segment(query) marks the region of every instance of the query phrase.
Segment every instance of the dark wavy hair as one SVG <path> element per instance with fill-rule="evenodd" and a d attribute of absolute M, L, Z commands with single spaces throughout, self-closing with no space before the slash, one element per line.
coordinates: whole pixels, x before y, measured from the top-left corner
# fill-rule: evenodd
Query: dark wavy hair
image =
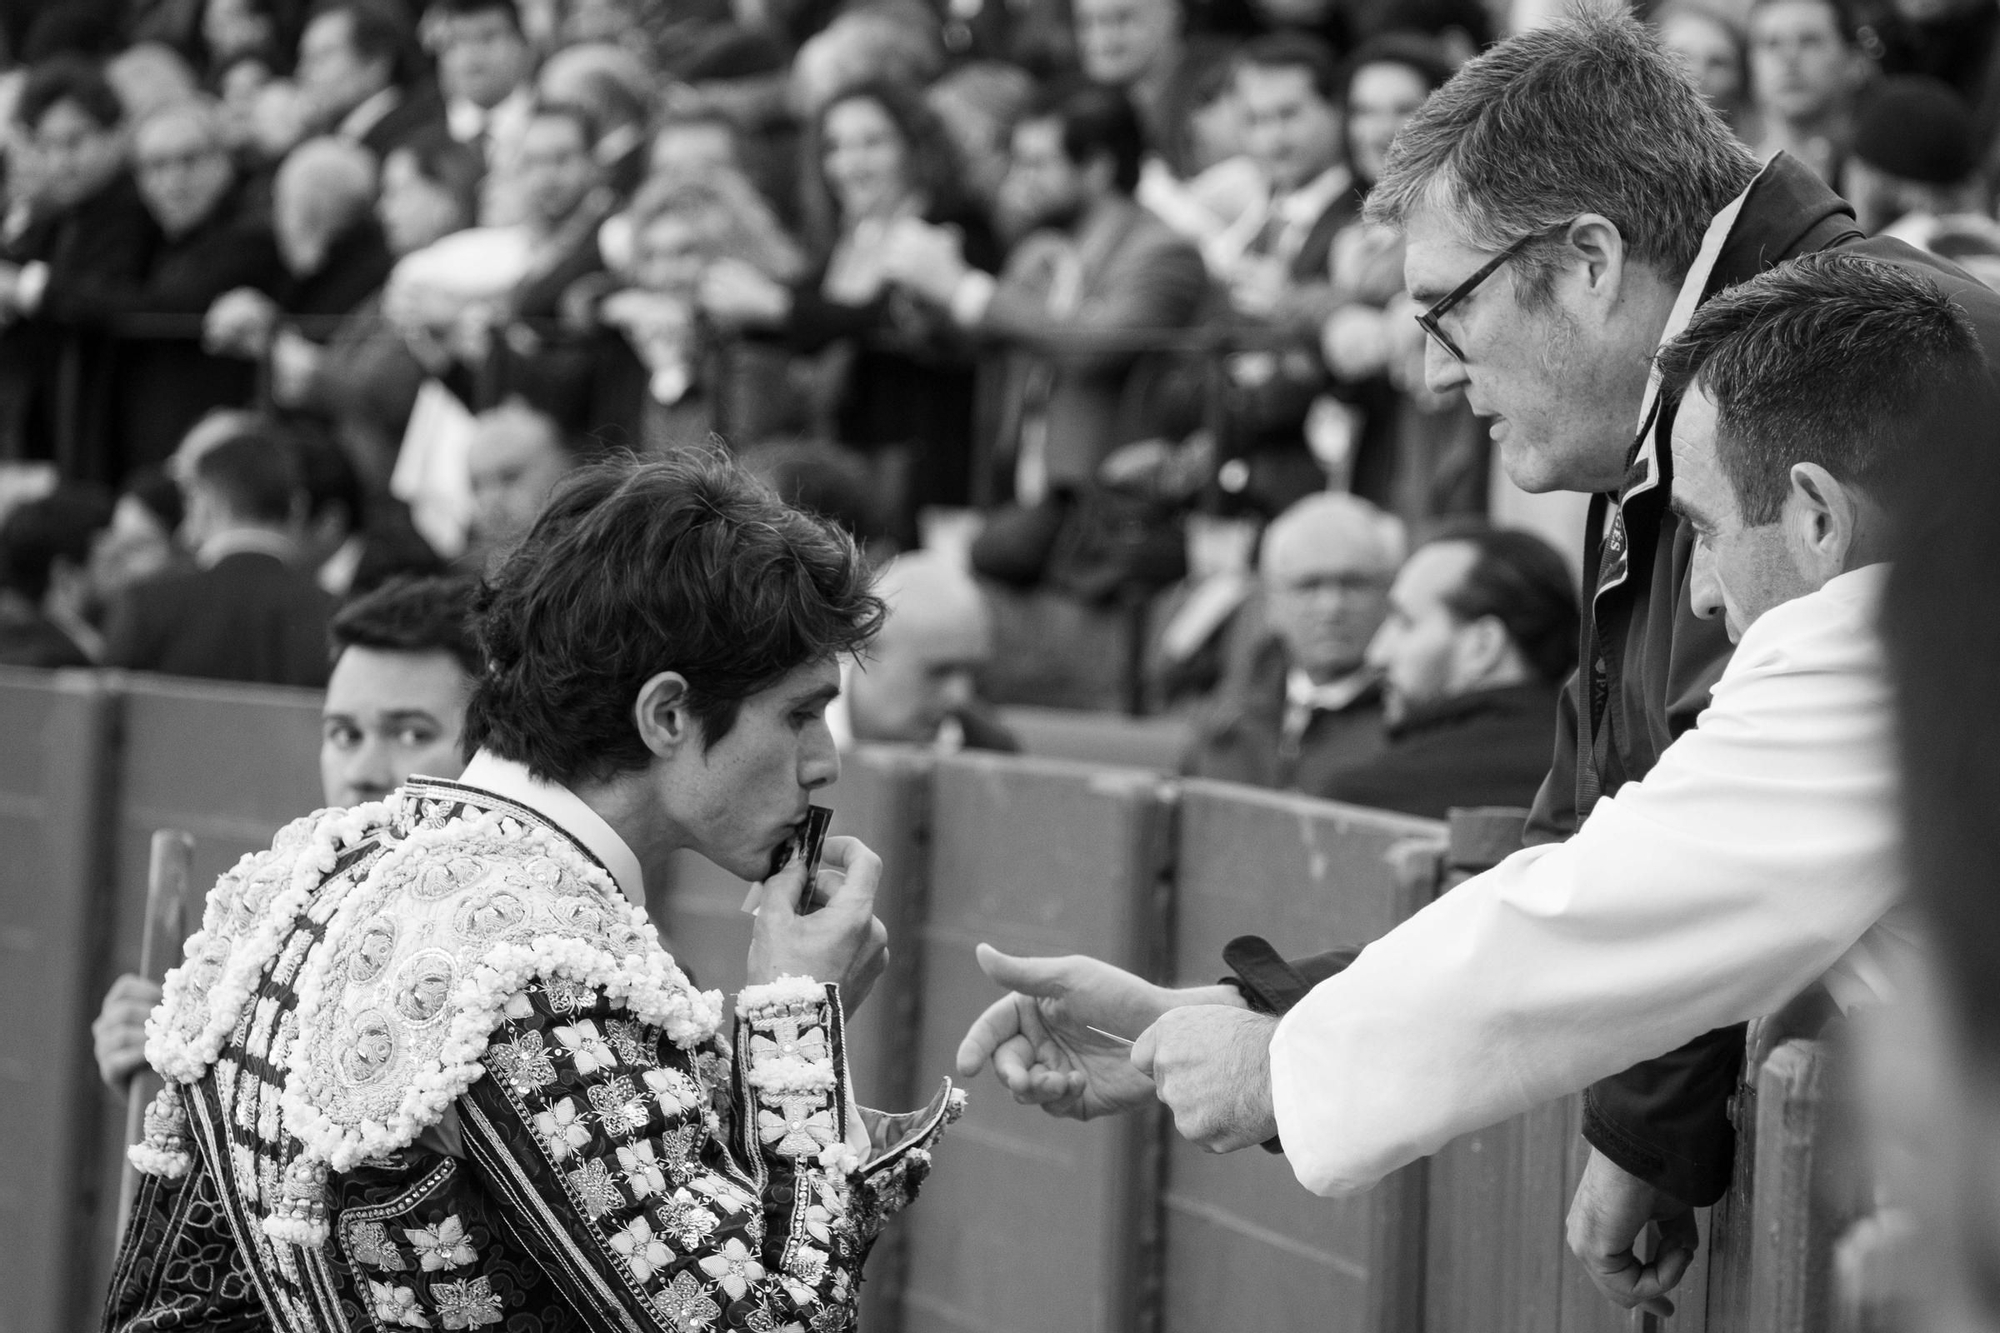
<path fill-rule="evenodd" d="M 739 467 L 714 455 L 685 454 L 658 461 L 614 460 L 581 469 L 563 483 L 521 545 L 481 588 L 476 604 L 485 668 L 467 708 L 466 753 L 485 747 L 551 781 L 601 780 L 648 765 L 652 757 L 633 724 L 637 691 L 655 674 L 672 669 L 687 679 L 689 708 L 701 727 L 704 749 L 722 740 L 735 725 L 741 703 L 797 667 L 863 649 L 878 631 L 884 612 L 854 541 L 832 523 L 794 509 Z"/>
<path fill-rule="evenodd" d="M 909 188 L 924 198 L 926 215 L 934 219 L 948 217 L 963 209 L 962 168 L 955 148 L 941 120 L 924 101 L 920 92 L 894 80 L 875 78 L 850 85 L 826 101 L 811 124 L 805 153 L 801 204 L 808 248 L 820 260 L 831 252 L 841 230 L 840 212 L 825 175 L 825 125 L 834 108 L 856 100 L 870 100 L 883 109 L 903 140 Z"/>

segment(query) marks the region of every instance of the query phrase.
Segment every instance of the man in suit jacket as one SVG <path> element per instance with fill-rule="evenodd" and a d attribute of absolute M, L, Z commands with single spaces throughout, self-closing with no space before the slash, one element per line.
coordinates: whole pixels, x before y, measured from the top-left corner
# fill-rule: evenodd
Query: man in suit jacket
<path fill-rule="evenodd" d="M 318 587 L 310 571 L 296 567 L 296 534 L 304 509 L 304 490 L 297 460 L 281 439 L 253 427 L 209 448 L 190 461 L 185 482 L 187 512 L 181 530 L 196 554 L 196 569 L 163 574 L 130 587 L 113 608 L 107 632 L 106 665 L 231 681 L 322 687 L 328 678 L 326 636 L 333 600 Z"/>
<path fill-rule="evenodd" d="M 1235 490 L 1254 511 L 1272 514 L 1326 483 L 1326 476 L 1306 446 L 1304 429 L 1311 402 L 1331 383 L 1317 345 L 1321 326 L 1338 302 L 1329 271 L 1334 236 L 1359 216 L 1360 198 L 1345 159 L 1337 66 L 1325 43 L 1307 34 L 1281 33 L 1249 43 L 1237 56 L 1233 87 L 1245 115 L 1245 146 L 1270 183 L 1263 206 L 1251 209 L 1207 249 L 1210 261 L 1230 289 L 1230 319 L 1268 344 L 1232 357 L 1226 413 L 1228 454 L 1244 459 Z"/>
<path fill-rule="evenodd" d="M 1149 393 L 1160 358 L 1147 354 L 1146 338 L 1191 325 L 1208 287 L 1198 251 L 1133 200 L 1144 149 L 1142 130 L 1128 98 L 1112 88 L 1088 87 L 1054 94 L 1033 106 L 1013 130 L 1011 174 L 1003 188 L 1003 204 L 1036 229 L 1019 244 L 997 280 L 968 266 L 949 232 L 910 222 L 891 253 L 891 277 L 949 308 L 956 323 L 1012 353 L 995 454 L 1012 465 L 1013 496 L 1044 529 L 1026 544 L 1047 547 L 1066 503 L 1097 482 L 1099 467 L 1115 448 L 1150 434 Z"/>
<path fill-rule="evenodd" d="M 415 43 L 399 7 L 383 0 L 319 0 L 300 37 L 296 78 L 320 132 L 337 134 L 371 150 L 379 162 L 392 151 L 426 135 L 443 133 L 447 122 L 444 102 L 434 83 L 419 76 L 415 66 Z"/>
<path fill-rule="evenodd" d="M 14 108 L 26 151 L 17 157 L 9 189 L 15 206 L 0 226 L 0 404 L 0 456 L 56 453 L 71 479 L 109 481 L 111 470 L 108 410 L 112 347 L 103 328 L 91 320 L 105 293 L 136 283 L 149 264 L 160 237 L 125 168 L 122 108 L 95 68 L 64 57 L 34 68 Z"/>

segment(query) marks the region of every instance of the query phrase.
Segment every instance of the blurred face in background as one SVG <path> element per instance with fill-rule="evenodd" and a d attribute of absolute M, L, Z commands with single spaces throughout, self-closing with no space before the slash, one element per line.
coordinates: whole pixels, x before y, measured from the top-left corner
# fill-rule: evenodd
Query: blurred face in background
<path fill-rule="evenodd" d="M 134 136 L 134 162 L 137 185 L 149 210 L 169 237 L 184 234 L 209 217 L 234 186 L 234 165 L 216 130 L 202 115 L 169 113 L 156 116 L 141 126 Z"/>
<path fill-rule="evenodd" d="M 1369 645 L 1366 662 L 1383 676 L 1385 714 L 1391 723 L 1400 722 L 1413 709 L 1460 695 L 1475 686 L 1477 673 L 1485 664 L 1476 660 L 1479 631 L 1458 617 L 1445 600 L 1460 588 L 1477 561 L 1477 550 L 1466 542 L 1442 541 L 1421 548 L 1410 557 L 1389 588 L 1387 617 Z"/>
<path fill-rule="evenodd" d="M 1379 180 L 1384 159 L 1396 133 L 1427 99 L 1430 90 L 1424 77 L 1407 65 L 1385 61 L 1366 65 L 1355 71 L 1349 89 L 1347 105 L 1347 135 L 1352 168 L 1364 182 Z"/>
<path fill-rule="evenodd" d="M 651 176 L 697 176 L 722 169 L 739 170 L 740 165 L 735 134 L 731 127 L 719 121 L 691 121 L 664 125 L 655 136 L 650 149 L 648 169 Z"/>
<path fill-rule="evenodd" d="M 424 176 L 415 155 L 407 150 L 396 150 L 385 159 L 376 213 L 391 251 L 398 256 L 410 254 L 469 224 L 459 200 L 447 187 Z"/>
<path fill-rule="evenodd" d="M 517 157 L 517 172 L 523 196 L 533 217 L 544 227 L 555 227 L 572 214 L 597 182 L 597 166 L 582 123 L 569 115 L 536 115 L 523 133 Z"/>
<path fill-rule="evenodd" d="M 1082 215 L 1089 201 L 1084 174 L 1070 159 L 1064 147 L 1061 120 L 1051 118 L 1022 121 L 1013 132 L 1010 172 L 1002 190 L 1001 208 L 1014 228 L 1022 232 L 1038 227 L 1068 227 Z"/>
<path fill-rule="evenodd" d="M 716 220 L 676 212 L 663 214 L 649 221 L 637 236 L 632 274 L 640 287 L 653 292 L 693 299 L 711 256 L 717 225 Z"/>
<path fill-rule="evenodd" d="M 124 165 L 124 139 L 117 128 L 100 125 L 79 104 L 65 99 L 49 106 L 25 142 L 34 159 L 33 176 L 38 183 L 38 196 L 56 209 L 67 208 L 88 199 L 112 182 Z"/>
<path fill-rule="evenodd" d="M 855 97 L 831 104 L 823 118 L 823 164 L 827 183 L 844 220 L 888 215 L 904 202 L 910 191 L 907 142 L 887 110 L 873 98 Z"/>
<path fill-rule="evenodd" d="M 344 11 L 332 11 L 310 22 L 301 37 L 295 78 L 308 104 L 324 122 L 337 122 L 370 97 L 392 84 L 394 61 L 387 56 L 366 57 L 355 47 L 352 15 Z"/>
<path fill-rule="evenodd" d="M 1855 51 L 1848 45 L 1835 12 L 1822 0 L 1772 0 L 1753 11 L 1750 20 L 1750 82 L 1758 107 L 1790 121 L 1810 121 L 1838 110 L 1855 87 L 1860 72 Z"/>
<path fill-rule="evenodd" d="M 1387 611 L 1387 591 L 1395 570 L 1375 541 L 1345 524 L 1290 525 L 1266 543 L 1262 574 L 1271 626 L 1287 649 L 1291 664 L 1306 671 L 1319 684 L 1359 670 Z"/>
<path fill-rule="evenodd" d="M 382 799 L 415 774 L 452 780 L 463 771 L 460 742 L 464 713 L 473 682 L 454 655 L 442 649 L 416 652 L 355 646 L 344 648 L 331 671 L 324 702 L 320 764 L 324 799 L 329 806 L 347 807 Z"/>
<path fill-rule="evenodd" d="M 1341 121 L 1339 109 L 1315 87 L 1311 70 L 1299 66 L 1251 66 L 1238 70 L 1235 84 L 1244 115 L 1244 147 L 1279 189 L 1293 189 L 1308 183 L 1339 161 Z"/>
<path fill-rule="evenodd" d="M 1174 47 L 1179 18 L 1176 0 L 1076 0 L 1074 10 L 1078 53 L 1085 75 L 1096 83 L 1125 87 L 1152 73 L 1161 72 Z"/>
<path fill-rule="evenodd" d="M 547 416 L 518 404 L 507 404 L 480 414 L 471 437 L 468 462 L 474 511 L 474 529 L 481 541 L 496 553 L 509 549 L 526 534 L 556 486 L 575 464 L 561 441 L 559 430 Z"/>
<path fill-rule="evenodd" d="M 201 32 L 212 63 L 219 64 L 245 52 L 275 47 L 276 31 L 272 17 L 254 0 L 207 0 L 202 12 Z"/>
<path fill-rule="evenodd" d="M 442 16 L 435 31 L 439 40 L 438 61 L 440 85 L 446 97 L 462 97 L 485 109 L 496 105 L 519 85 L 528 71 L 531 56 L 527 44 L 507 9 L 495 8 Z"/>
<path fill-rule="evenodd" d="M 116 593 L 167 568 L 177 555 L 173 533 L 159 516 L 134 495 L 126 494 L 117 499 L 110 525 L 94 536 L 89 563 L 89 579 L 100 602 L 107 601 Z"/>
<path fill-rule="evenodd" d="M 1747 77 L 1738 43 L 1720 20 L 1694 11 L 1678 10 L 1669 14 L 1659 25 L 1660 40 L 1688 69 L 1711 105 L 1722 111 L 1734 110 L 1743 99 Z"/>

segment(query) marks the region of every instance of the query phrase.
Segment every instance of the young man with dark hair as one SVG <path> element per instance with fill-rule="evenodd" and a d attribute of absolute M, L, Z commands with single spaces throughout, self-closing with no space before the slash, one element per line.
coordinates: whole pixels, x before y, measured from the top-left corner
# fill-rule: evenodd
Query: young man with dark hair
<path fill-rule="evenodd" d="M 1844 1009 L 1876 1000 L 1885 960 L 1912 944 L 1893 911 L 1902 883 L 1890 698 L 1875 626 L 1886 570 L 1887 514 L 1912 457 L 1969 423 L 1990 424 L 1993 404 L 1978 333 L 1954 300 L 1917 272 L 1855 255 L 1825 254 L 1798 259 L 1711 299 L 1662 354 L 1662 395 L 1678 405 L 1672 498 L 1693 529 L 1691 608 L 1740 643 L 1698 724 L 1667 745 L 1650 773 L 1604 798 L 1570 840 L 1529 847 L 1439 899 L 1297 998 L 1280 1020 L 1266 991 L 1164 991 L 1089 959 L 1013 959 L 983 949 L 982 966 L 1019 992 L 988 1010 L 960 1050 L 962 1070 L 991 1061 L 1011 1090 L 1058 1113 L 1085 1117 L 1143 1104 L 1155 1087 L 1186 1137 L 1219 1152 L 1269 1140 L 1277 1131 L 1300 1182 L 1323 1194 L 1348 1194 L 1465 1133 L 1510 1117 L 1715 1027 L 1771 1013 L 1817 980 Z M 1649 1263 L 1624 1252 L 1606 1277 L 1658 1315 L 1698 1243 L 1692 1209 L 1661 1217 L 1661 1239 Z M 1142 1018 L 1150 1005 L 1159 1020 L 1128 1055 L 1080 1027 Z M 1623 1196 L 1583 1189 L 1571 1232 L 1643 1224 L 1590 1211 Z"/>
<path fill-rule="evenodd" d="M 345 605 L 329 625 L 332 667 L 322 708 L 323 726 L 319 762 L 324 804 L 343 808 L 383 799 L 418 772 L 451 780 L 463 770 L 462 734 L 465 705 L 481 669 L 472 615 L 473 584 L 466 580 L 425 578 L 394 581 Z M 145 1021 L 162 996 L 158 984 L 128 973 L 113 984 L 92 1027 L 95 1055 L 103 1083 L 120 1095 L 144 1061 Z"/>
<path fill-rule="evenodd" d="M 307 503 L 298 459 L 283 438 L 268 428 L 253 425 L 196 455 L 183 482 L 188 508 L 180 528 L 183 541 L 194 553 L 197 569 L 167 572 L 129 587 L 111 609 L 106 636 L 105 665 L 224 680 L 320 688 L 327 680 L 324 637 L 333 602 L 300 566 L 299 534 Z"/>
<path fill-rule="evenodd" d="M 1337 800 L 1442 820 L 1453 807 L 1528 806 L 1547 772 L 1555 695 L 1576 663 L 1578 607 L 1575 586 L 1559 553 L 1532 533 L 1481 526 L 1449 527 L 1413 552 L 1388 591 L 1388 615 L 1368 648 L 1367 663 L 1382 677 L 1388 742 L 1382 754 L 1331 775 L 1317 793 Z"/>
<path fill-rule="evenodd" d="M 437 55 L 439 83 L 451 138 L 476 150 L 486 166 L 511 162 L 534 100 L 532 50 L 522 30 L 519 10 L 515 0 L 435 0 L 426 15 L 425 30 Z"/>
<path fill-rule="evenodd" d="M 1748 14 L 1750 91 L 1755 120 L 1745 137 L 1760 158 L 1767 159 L 1782 151 L 1795 155 L 1830 185 L 1838 187 L 1853 128 L 1854 98 L 1873 71 L 1857 37 L 1855 20 L 1845 0 L 1755 0 Z"/>
<path fill-rule="evenodd" d="M 806 884 L 807 856 L 781 854 L 840 763 L 822 714 L 839 687 L 837 658 L 865 646 L 882 615 L 852 541 L 716 460 L 690 458 L 594 468 L 568 484 L 478 598 L 484 666 L 467 709 L 468 764 L 458 781 L 416 777 L 385 801 L 308 817 L 218 883 L 185 965 L 169 976 L 146 1053 L 168 1081 L 132 1158 L 144 1173 L 114 1279 L 106 1328 L 142 1328 L 163 1309 L 204 1324 L 266 1321 L 287 1333 L 347 1326 L 359 1310 L 390 1326 L 473 1328 L 504 1321 L 595 1330 L 852 1329 L 861 1266 L 885 1218 L 909 1202 L 956 1101 L 947 1084 L 925 1114 L 891 1120 L 852 1105 L 845 1065 L 844 1007 L 858 1003 L 882 964 L 883 933 L 870 910 L 882 863 L 854 838 L 829 839 L 816 883 Z M 644 916 L 645 883 L 684 848 L 763 885 L 730 1043 L 719 996 L 694 990 Z M 208 1280 L 217 1254 L 240 1281 Z"/>

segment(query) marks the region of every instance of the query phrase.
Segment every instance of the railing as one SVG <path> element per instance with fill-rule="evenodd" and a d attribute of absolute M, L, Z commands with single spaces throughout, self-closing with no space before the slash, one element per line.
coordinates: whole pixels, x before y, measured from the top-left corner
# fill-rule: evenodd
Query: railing
<path fill-rule="evenodd" d="M 1159 1114 L 1085 1126 L 1049 1119 L 982 1079 L 916 1210 L 885 1237 L 870 1264 L 862 1325 L 871 1333 L 1074 1331 L 1081 1333 L 1584 1331 L 1647 1328 L 1737 1333 L 1865 1327 L 1881 1227 L 1867 1223 L 1830 1049 L 1786 1017 L 1753 1036 L 1736 1191 L 1705 1219 L 1706 1254 L 1677 1295 L 1682 1313 L 1663 1323 L 1614 1311 L 1563 1252 L 1562 1221 L 1580 1161 L 1574 1098 L 1463 1139 L 1354 1200 L 1323 1201 L 1299 1189 L 1283 1161 L 1254 1151 L 1216 1159 L 1182 1144 Z M 944 1073 L 966 1024 L 997 993 L 971 960 L 976 941 L 1028 953 L 1089 952 L 1166 980 L 1213 981 L 1224 939 L 1257 932 L 1301 953 L 1383 934 L 1458 875 L 1505 852 L 1468 820 L 1459 828 L 1281 794 L 1054 759 L 861 748 L 830 795 L 838 829 L 864 837 L 886 860 L 880 908 L 895 940 L 892 968 L 853 1026 L 859 1096 L 901 1110 Z M 1 973 L 14 1018 L 0 1038 L 0 1284 L 0 1333 L 94 1329 L 107 1276 L 125 1111 L 96 1081 L 87 1026 L 113 976 L 137 964 L 150 831 L 168 825 L 193 832 L 198 888 L 316 801 L 317 697 L 303 692 L 82 672 L 0 671 Z M 748 934 L 743 885 L 691 856 L 649 890 L 654 921 L 704 986 L 740 985 Z M 1835 1284 L 1834 1253 L 1855 1279 Z"/>

